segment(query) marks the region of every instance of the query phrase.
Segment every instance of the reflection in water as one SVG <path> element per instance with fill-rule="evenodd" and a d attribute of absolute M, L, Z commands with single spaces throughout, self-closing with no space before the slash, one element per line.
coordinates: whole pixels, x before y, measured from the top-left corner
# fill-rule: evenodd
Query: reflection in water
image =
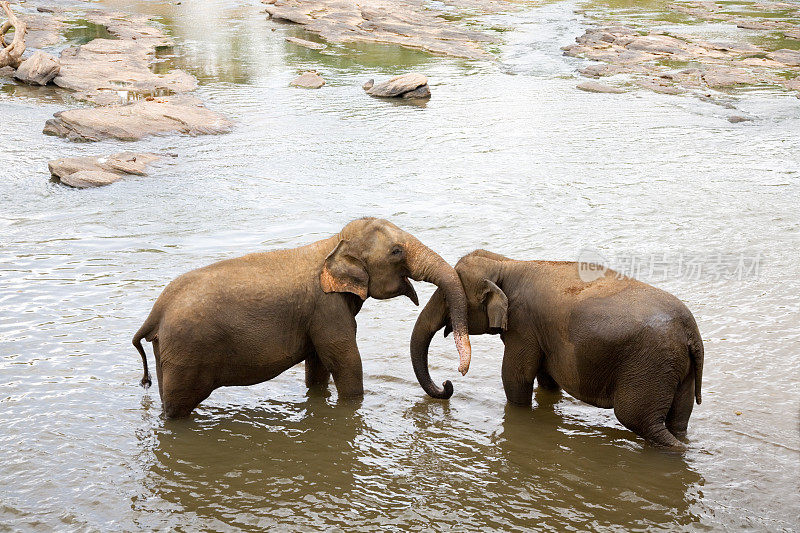
<path fill-rule="evenodd" d="M 342 503 L 355 482 L 354 466 L 359 456 L 354 440 L 364 431 L 364 422 L 354 403 L 330 404 L 323 396 L 310 396 L 300 403 L 266 401 L 254 408 L 223 409 L 211 407 L 205 408 L 188 420 L 164 420 L 151 434 L 136 435 L 154 457 L 144 484 L 147 492 L 135 505 L 142 511 L 147 511 L 152 497 L 208 523 L 220 520 L 235 527 L 281 525 L 285 527 L 306 525 L 310 521 L 320 523 L 326 521 L 318 513 L 327 511 L 316 503 L 329 502 Z"/>
<path fill-rule="evenodd" d="M 690 467 L 682 455 L 665 453 L 648 447 L 644 449 L 630 445 L 630 433 L 625 429 L 588 427 L 585 422 L 561 415 L 542 397 L 550 395 L 539 390 L 536 400 L 540 404 L 536 409 L 506 405 L 503 421 L 503 429 L 497 439 L 510 480 L 529 486 L 537 507 L 550 509 L 542 519 L 557 529 L 566 521 L 579 529 L 592 530 L 601 527 L 620 527 L 626 530 L 647 528 L 659 524 L 687 525 L 701 520 L 693 511 L 699 489 L 704 483 L 702 477 Z M 641 492 L 648 493 L 648 505 L 642 505 Z"/>

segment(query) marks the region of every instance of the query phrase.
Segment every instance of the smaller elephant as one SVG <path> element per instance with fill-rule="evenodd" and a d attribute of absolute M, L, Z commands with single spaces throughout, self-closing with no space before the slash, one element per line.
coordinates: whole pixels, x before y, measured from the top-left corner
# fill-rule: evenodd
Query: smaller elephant
<path fill-rule="evenodd" d="M 181 275 L 165 288 L 132 342 L 141 356 L 144 370 L 141 386 L 148 387 L 151 381 L 142 339 L 153 343 L 159 391 L 167 418 L 185 417 L 218 387 L 251 385 L 269 380 L 305 360 L 306 386 L 326 386 L 332 375 L 339 397 L 363 397 L 362 360 L 356 342 L 356 316 L 367 298 L 385 299 L 406 295 L 417 305 L 417 295 L 408 278 L 433 283 L 446 295 L 463 373 L 469 368 L 470 354 L 464 291 L 455 270 L 430 248 L 385 219 L 365 218 L 348 223 L 338 234 L 298 248 L 257 253 L 222 261 Z"/>
<path fill-rule="evenodd" d="M 531 405 L 534 380 L 543 388 L 562 389 L 577 399 L 602 408 L 613 408 L 617 419 L 626 427 L 656 446 L 680 451 L 687 447 L 679 440 L 685 437 L 694 402 L 700 404 L 704 349 L 694 317 L 682 302 L 672 295 L 609 269 L 591 281 L 582 280 L 577 262 L 518 261 L 484 250 L 477 250 L 460 259 L 455 267 L 467 297 L 469 335 L 500 334 L 505 346 L 502 368 L 502 381 L 508 401 L 515 404 Z M 423 389 L 432 397 L 446 399 L 452 395 L 453 385 L 447 380 L 441 389 L 431 381 L 427 364 L 430 341 L 437 330 L 445 328 L 445 337 L 450 330 L 450 319 L 443 295 L 437 289 L 418 318 L 411 338 L 411 355 L 416 376 Z"/>

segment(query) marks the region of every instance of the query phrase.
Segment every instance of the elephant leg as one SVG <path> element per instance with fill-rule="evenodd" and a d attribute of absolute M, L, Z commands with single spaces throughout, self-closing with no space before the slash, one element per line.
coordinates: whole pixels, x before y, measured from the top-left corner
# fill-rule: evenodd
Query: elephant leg
<path fill-rule="evenodd" d="M 536 375 L 536 379 L 539 389 L 556 392 L 560 390 L 560 387 L 550 375 L 544 369 L 540 367 Z"/>
<path fill-rule="evenodd" d="M 159 395 L 162 400 L 162 405 L 163 403 L 164 396 L 163 391 L 163 378 L 161 364 L 160 352 L 160 348 L 158 338 L 153 338 L 152 344 L 154 355 L 155 361 L 156 373 Z"/>
<path fill-rule="evenodd" d="M 687 448 L 666 428 L 665 421 L 673 400 L 677 386 L 677 379 L 663 379 L 658 383 L 654 384 L 640 379 L 622 379 L 624 384 L 618 388 L 614 395 L 614 411 L 617 418 L 625 427 L 634 432 L 656 447 L 679 451 L 683 451 Z"/>
<path fill-rule="evenodd" d="M 305 383 L 308 388 L 316 387 L 320 387 L 324 388 L 328 385 L 331 373 L 322 363 L 315 351 L 305 360 Z"/>
<path fill-rule="evenodd" d="M 199 367 L 168 366 L 162 369 L 163 384 L 162 391 L 162 404 L 165 416 L 169 418 L 183 418 L 189 416 L 194 409 L 203 401 L 208 398 L 214 388 L 213 377 L 210 372 L 206 371 Z"/>
<path fill-rule="evenodd" d="M 328 320 L 321 326 L 316 328 L 312 327 L 311 338 L 315 350 L 324 368 L 330 369 L 339 398 L 350 397 L 362 397 L 364 392 L 362 364 L 356 340 L 356 327 L 354 317 L 346 317 L 350 320 Z"/>
<path fill-rule="evenodd" d="M 694 374 L 691 372 L 679 385 L 671 406 L 666 418 L 666 427 L 673 435 L 679 439 L 685 439 L 688 426 L 688 422 L 692 412 L 695 400 Z"/>
<path fill-rule="evenodd" d="M 534 380 L 539 366 L 539 355 L 531 356 L 531 349 L 522 343 L 508 338 L 504 339 L 506 345 L 502 367 L 502 380 L 508 403 L 520 405 L 530 405 L 532 401 Z"/>

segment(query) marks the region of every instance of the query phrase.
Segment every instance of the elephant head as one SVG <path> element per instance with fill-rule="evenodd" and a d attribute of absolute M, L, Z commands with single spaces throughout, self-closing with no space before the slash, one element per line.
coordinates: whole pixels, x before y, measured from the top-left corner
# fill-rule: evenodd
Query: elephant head
<path fill-rule="evenodd" d="M 461 258 L 456 265 L 455 269 L 462 284 L 467 301 L 467 315 L 468 333 L 473 335 L 502 333 L 507 327 L 508 298 L 499 285 L 502 262 L 511 260 L 503 256 L 482 250 L 478 250 Z M 445 337 L 451 331 L 455 324 L 445 302 L 444 295 L 437 289 L 417 319 L 411 338 L 411 355 L 413 367 L 418 381 L 427 394 L 435 398 L 446 399 L 452 397 L 453 387 L 449 380 L 444 382 L 442 389 L 434 384 L 430 376 L 428 366 L 428 354 L 429 346 L 434 334 L 440 329 L 445 328 Z"/>
<path fill-rule="evenodd" d="M 345 226 L 337 237 L 338 243 L 325 260 L 320 276 L 321 288 L 326 292 L 347 292 L 355 294 L 363 300 L 367 298 L 386 299 L 405 294 L 418 306 L 418 297 L 408 278 L 435 284 L 452 323 L 455 342 L 460 358 L 459 370 L 465 375 L 470 363 L 471 351 L 467 326 L 466 299 L 460 280 L 454 269 L 436 253 L 417 239 L 386 220 L 367 218 L 354 221 Z"/>

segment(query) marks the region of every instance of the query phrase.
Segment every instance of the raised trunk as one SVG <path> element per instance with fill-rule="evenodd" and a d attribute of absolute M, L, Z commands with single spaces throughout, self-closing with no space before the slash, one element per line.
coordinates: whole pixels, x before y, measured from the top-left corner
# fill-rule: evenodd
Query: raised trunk
<path fill-rule="evenodd" d="M 411 356 L 413 368 L 418 381 L 427 394 L 437 399 L 449 399 L 453 393 L 452 383 L 448 380 L 444 382 L 442 388 L 438 387 L 431 379 L 428 366 L 428 355 L 430 343 L 435 333 L 446 325 L 446 319 L 447 311 L 444 297 L 441 290 L 437 289 L 417 319 L 411 338 Z"/>
<path fill-rule="evenodd" d="M 445 262 L 439 255 L 415 240 L 411 245 L 407 247 L 410 276 L 414 279 L 429 282 L 437 285 L 448 307 L 453 330 L 455 343 L 459 354 L 459 370 L 463 376 L 468 371 L 471 358 L 471 348 L 468 334 L 466 297 L 460 280 L 454 268 Z"/>

